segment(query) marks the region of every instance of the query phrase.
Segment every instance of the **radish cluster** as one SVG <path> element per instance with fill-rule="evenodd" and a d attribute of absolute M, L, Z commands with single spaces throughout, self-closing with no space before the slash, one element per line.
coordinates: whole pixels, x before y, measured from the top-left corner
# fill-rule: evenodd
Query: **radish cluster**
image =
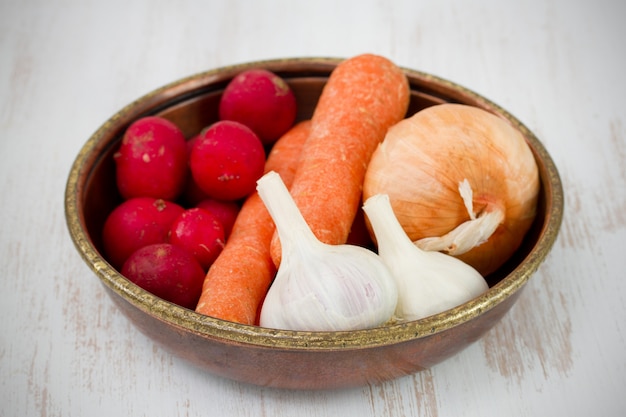
<path fill-rule="evenodd" d="M 135 121 L 127 128 L 114 158 L 117 189 L 123 200 L 108 216 L 103 227 L 103 247 L 107 260 L 127 278 L 148 291 L 166 300 L 193 310 L 200 295 L 206 273 L 225 245 L 243 200 L 255 190 L 257 180 L 263 175 L 267 151 L 278 138 L 294 125 L 296 117 L 296 101 L 292 91 L 284 80 L 272 72 L 254 69 L 242 72 L 234 78 L 224 91 L 220 102 L 219 119 L 190 138 L 186 138 L 179 127 L 167 119 L 157 116 L 146 116 Z"/>

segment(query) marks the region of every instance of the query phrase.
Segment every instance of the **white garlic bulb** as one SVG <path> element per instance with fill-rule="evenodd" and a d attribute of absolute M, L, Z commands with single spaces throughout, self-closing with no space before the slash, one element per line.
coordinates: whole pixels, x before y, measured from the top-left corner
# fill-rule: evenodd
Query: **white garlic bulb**
<path fill-rule="evenodd" d="M 279 175 L 270 171 L 258 181 L 257 190 L 276 225 L 282 248 L 281 262 L 274 280 L 263 303 L 260 316 L 260 325 L 264 327 L 291 330 L 320 331 L 330 331 L 364 329 L 379 326 L 390 320 L 395 310 L 398 297 L 395 283 L 389 271 L 377 254 L 365 248 L 349 245 L 330 245 L 320 242 L 309 228 Z"/>
<path fill-rule="evenodd" d="M 363 207 L 376 237 L 378 253 L 392 273 L 397 285 L 399 298 L 395 315 L 399 318 L 406 320 L 417 320 L 453 308 L 482 294 L 489 288 L 486 281 L 474 268 L 454 257 L 438 252 L 425 251 L 414 245 L 402 228 L 393 211 L 388 195 L 376 194 L 367 199 Z"/>

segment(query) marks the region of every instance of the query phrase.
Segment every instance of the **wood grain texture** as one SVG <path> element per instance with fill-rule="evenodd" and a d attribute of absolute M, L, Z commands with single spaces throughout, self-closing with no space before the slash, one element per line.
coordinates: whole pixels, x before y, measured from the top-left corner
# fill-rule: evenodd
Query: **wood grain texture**
<path fill-rule="evenodd" d="M 160 415 L 173 416 L 460 416 L 617 416 L 626 414 L 626 291 L 624 246 L 626 239 L 626 63 L 624 50 L 626 2 L 565 0 L 503 2 L 494 0 L 394 1 L 331 2 L 218 0 L 173 2 L 72 0 L 56 1 L 22 0 L 0 2 L 0 190 L 3 225 L 0 240 L 0 416 Z M 64 185 L 73 159 L 84 142 L 102 122 L 130 101 L 170 81 L 211 68 L 252 60 L 299 56 L 350 56 L 365 52 L 383 54 L 402 66 L 429 72 L 459 83 L 495 101 L 523 121 L 543 141 L 560 170 L 564 185 L 566 210 L 562 230 L 555 247 L 507 316 L 486 336 L 456 356 L 424 372 L 381 384 L 340 391 L 317 392 L 272 390 L 236 383 L 206 373 L 167 353 L 140 333 L 121 315 L 73 247 L 66 229 L 63 208 Z"/>

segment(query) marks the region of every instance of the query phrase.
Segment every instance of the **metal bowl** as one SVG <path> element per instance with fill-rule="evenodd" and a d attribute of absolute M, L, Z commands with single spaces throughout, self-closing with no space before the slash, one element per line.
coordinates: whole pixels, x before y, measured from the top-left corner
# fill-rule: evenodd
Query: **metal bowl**
<path fill-rule="evenodd" d="M 214 374 L 240 381 L 265 386 L 298 389 L 331 389 L 375 383 L 417 372 L 445 360 L 477 340 L 498 322 L 517 300 L 526 283 L 548 254 L 558 234 L 563 214 L 563 189 L 556 166 L 544 147 L 531 131 L 510 114 L 489 100 L 456 84 L 426 73 L 405 69 L 411 88 L 409 115 L 427 106 L 445 102 L 463 103 L 485 109 L 507 120 L 522 132 L 531 148 L 539 168 L 541 186 L 536 219 L 519 249 L 507 263 L 487 278 L 490 288 L 485 294 L 458 307 L 421 320 L 361 331 L 329 332 L 284 331 L 239 324 L 205 316 L 165 301 L 134 285 L 109 264 L 103 256 L 101 230 L 106 217 L 121 200 L 115 185 L 113 155 L 125 130 L 134 120 L 147 115 L 160 115 L 176 123 L 188 138 L 217 119 L 220 95 L 230 79 L 243 70 L 260 67 L 273 71 L 288 81 L 296 96 L 299 108 L 298 119 L 310 118 L 327 77 L 341 60 L 325 58 L 295 58 L 246 63 L 208 71 L 171 83 L 136 100 L 111 117 L 90 137 L 78 154 L 68 178 L 65 197 L 66 220 L 70 234 L 80 255 L 101 281 L 110 297 L 138 328 L 173 353 L 192 362 Z"/>

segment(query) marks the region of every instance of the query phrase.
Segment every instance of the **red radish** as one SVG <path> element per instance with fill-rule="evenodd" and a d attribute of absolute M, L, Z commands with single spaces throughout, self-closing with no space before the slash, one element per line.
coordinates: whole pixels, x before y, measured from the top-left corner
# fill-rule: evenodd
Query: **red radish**
<path fill-rule="evenodd" d="M 274 73 L 263 69 L 250 69 L 235 76 L 227 86 L 220 101 L 219 108 L 219 115 L 222 120 L 232 120 L 237 121 L 251 128 L 259 137 L 264 144 L 272 144 L 288 130 L 295 122 L 297 106 L 295 97 L 289 85 L 280 77 Z"/>
<path fill-rule="evenodd" d="M 205 192 L 200 189 L 192 175 L 190 170 L 188 167 L 188 173 L 186 182 L 182 196 L 187 206 L 190 207 L 195 206 L 201 201 L 208 198 Z M 200 133 L 187 140 L 187 154 L 189 160 L 191 153 L 192 149 L 195 143 L 200 136 Z"/>
<path fill-rule="evenodd" d="M 217 257 L 224 247 L 225 241 L 223 226 L 216 217 L 210 212 L 201 208 L 192 208 L 183 212 L 173 223 L 170 230 L 169 243 L 183 248 L 192 253 L 203 268 L 205 272 Z"/>
<path fill-rule="evenodd" d="M 121 273 L 132 282 L 149 292 L 163 299 L 190 309 L 194 308 L 199 298 L 205 273 L 193 255 L 183 248 L 167 243 L 147 245 L 133 253 L 123 265 Z"/>
<path fill-rule="evenodd" d="M 196 204 L 196 207 L 204 209 L 212 213 L 220 222 L 223 226 L 225 239 L 228 239 L 234 223 L 241 207 L 236 202 L 230 201 L 224 201 L 207 198 Z"/>
<path fill-rule="evenodd" d="M 167 242 L 169 230 L 175 219 L 184 212 L 184 208 L 177 204 L 165 200 L 148 197 L 139 197 L 127 200 L 115 208 L 108 216 L 103 227 L 103 245 L 107 259 L 114 267 L 119 269 L 127 258 L 136 250 L 150 244 Z"/>
<path fill-rule="evenodd" d="M 130 125 L 126 131 L 119 149 L 114 155 L 116 166 L 116 176 L 117 186 L 121 195 L 126 199 L 137 197 L 148 197 L 161 198 L 165 200 L 174 200 L 182 193 L 187 175 L 187 159 L 186 142 L 182 132 L 175 124 L 163 118 L 155 116 L 148 116 L 137 120 Z"/>
<path fill-rule="evenodd" d="M 193 146 L 190 157 L 190 164 L 192 176 L 200 188 L 210 197 L 221 200 L 232 201 L 245 197 L 255 190 L 257 180 L 263 175 L 265 160 L 265 151 L 263 145 L 255 133 L 243 124 L 232 121 L 218 121 L 204 130 Z"/>

